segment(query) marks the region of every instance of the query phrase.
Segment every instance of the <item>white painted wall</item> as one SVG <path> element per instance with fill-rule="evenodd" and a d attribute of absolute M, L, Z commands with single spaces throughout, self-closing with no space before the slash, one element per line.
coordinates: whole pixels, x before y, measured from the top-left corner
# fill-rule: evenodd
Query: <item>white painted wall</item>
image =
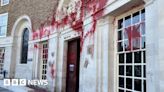
<path fill-rule="evenodd" d="M 9 77 L 10 71 L 11 55 L 12 49 L 12 38 L 10 37 L 3 37 L 5 38 L 0 38 L 0 47 L 5 48 L 5 52 L 4 63 L 4 70 L 8 71 L 7 72 L 7 77 Z"/>
<path fill-rule="evenodd" d="M 12 50 L 11 46 L 7 46 L 6 48 L 5 46 L 5 52 L 4 65 L 4 70 L 8 71 L 7 72 L 7 76 L 5 77 L 9 78 L 10 70 L 10 64 L 12 60 L 11 59 L 11 50 L 12 52 L 11 48 Z"/>
<path fill-rule="evenodd" d="M 56 85 L 55 84 L 56 81 L 55 78 L 54 78 L 52 77 L 50 64 L 54 64 L 53 70 L 54 69 L 55 70 L 54 75 L 56 77 L 57 74 L 56 73 L 57 57 L 57 50 L 58 52 L 57 48 L 58 50 L 57 45 L 57 41 L 58 43 L 57 37 L 53 37 L 55 38 L 51 38 L 48 43 L 49 47 L 48 53 L 48 57 L 47 72 L 47 79 L 49 83 L 48 87 L 51 92 L 54 92 L 54 89 Z"/>

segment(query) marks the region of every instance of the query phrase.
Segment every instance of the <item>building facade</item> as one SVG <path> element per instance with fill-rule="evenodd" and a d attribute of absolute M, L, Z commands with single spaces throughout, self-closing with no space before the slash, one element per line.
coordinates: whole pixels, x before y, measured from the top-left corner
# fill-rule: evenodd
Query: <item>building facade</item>
<path fill-rule="evenodd" d="M 164 90 L 163 60 L 163 42 L 162 29 L 164 19 L 162 10 L 164 7 L 164 1 L 160 0 L 99 0 L 101 1 L 93 0 L 63 0 L 57 1 L 53 0 L 49 1 L 44 0 L 41 2 L 38 0 L 1 0 L 0 15 L 0 75 L 2 78 L 2 73 L 5 69 L 8 78 L 15 78 L 38 79 L 48 80 L 49 84 L 45 88 L 52 92 L 127 92 L 163 92 Z"/>
<path fill-rule="evenodd" d="M 49 20 L 48 17 L 51 17 L 56 9 L 58 4 L 58 2 L 54 0 L 52 0 L 49 2 L 47 2 L 47 0 L 40 2 L 40 0 L 0 0 L 0 5 L 1 3 L 0 10 L 0 35 L 1 33 L 0 40 L 0 48 L 1 54 L 0 52 L 1 68 L 1 73 L 0 75 L 2 79 L 3 77 L 3 71 L 5 71 L 7 72 L 6 77 L 9 78 L 17 78 L 34 79 L 36 79 L 31 76 L 34 75 L 32 71 L 33 71 L 33 62 L 27 62 L 27 60 L 29 60 L 27 55 L 29 55 L 28 52 L 28 44 L 30 36 L 34 30 L 35 29 L 39 29 L 40 27 L 44 22 Z"/>

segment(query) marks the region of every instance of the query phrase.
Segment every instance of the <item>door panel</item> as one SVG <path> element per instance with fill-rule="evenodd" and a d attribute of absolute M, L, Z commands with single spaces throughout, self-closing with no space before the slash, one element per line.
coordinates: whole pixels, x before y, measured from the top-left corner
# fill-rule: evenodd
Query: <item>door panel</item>
<path fill-rule="evenodd" d="M 68 46 L 67 61 L 67 75 L 66 88 L 66 92 L 78 92 L 79 84 L 79 66 L 80 50 L 80 40 L 78 39 L 73 40 L 68 42 Z"/>

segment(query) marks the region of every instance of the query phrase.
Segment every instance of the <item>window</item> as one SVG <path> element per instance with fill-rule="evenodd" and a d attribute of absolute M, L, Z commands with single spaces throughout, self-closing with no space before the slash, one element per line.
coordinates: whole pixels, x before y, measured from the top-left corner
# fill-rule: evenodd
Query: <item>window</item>
<path fill-rule="evenodd" d="M 42 42 L 41 45 L 41 79 L 45 80 L 46 78 L 47 80 L 46 76 L 47 72 L 47 68 L 48 54 L 48 42 L 46 41 L 44 42 Z"/>
<path fill-rule="evenodd" d="M 1 0 L 1 6 L 3 6 L 9 4 L 9 1 L 11 0 Z"/>
<path fill-rule="evenodd" d="M 4 60 L 4 56 L 5 50 L 4 48 L 0 48 L 0 75 L 4 74 L 3 73 Z"/>
<path fill-rule="evenodd" d="M 143 9 L 128 15 L 118 20 L 117 35 L 117 47 L 118 65 L 119 70 L 118 73 L 118 92 L 146 92 L 146 55 L 145 38 L 145 10 Z"/>
<path fill-rule="evenodd" d="M 0 37 L 5 37 L 6 36 L 7 28 L 8 17 L 8 13 L 3 13 L 5 14 L 0 14 Z"/>
<path fill-rule="evenodd" d="M 27 63 L 28 49 L 28 45 L 29 35 L 29 31 L 26 27 L 23 32 L 22 39 L 22 49 L 21 56 L 22 54 L 21 59 L 21 64 L 26 64 Z"/>

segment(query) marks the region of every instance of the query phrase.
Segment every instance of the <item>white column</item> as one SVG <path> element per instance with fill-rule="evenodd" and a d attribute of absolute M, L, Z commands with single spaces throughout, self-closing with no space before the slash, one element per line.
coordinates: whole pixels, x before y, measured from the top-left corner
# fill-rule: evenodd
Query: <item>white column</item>
<path fill-rule="evenodd" d="M 159 54 L 158 49 L 159 40 L 158 35 L 159 31 L 158 30 L 158 8 L 157 1 L 153 0 L 145 0 L 146 2 L 145 9 L 146 11 L 145 16 L 146 22 L 145 20 L 146 24 L 146 59 L 147 65 L 146 69 L 147 81 L 147 92 L 160 92 L 159 89 L 159 71 L 158 73 L 159 69 L 159 62 L 158 58 Z"/>
<path fill-rule="evenodd" d="M 158 90 L 155 92 L 164 92 L 164 11 L 163 13 L 164 5 L 164 0 L 156 0 L 157 5 L 156 3 L 158 10 L 157 8 L 158 16 L 154 18 L 157 19 L 158 19 L 158 23 L 157 30 L 154 30 L 156 33 L 156 31 L 158 32 L 158 36 L 157 34 L 159 40 L 158 43 L 159 41 L 158 45 L 159 43 L 158 50 L 159 56 L 157 62 L 159 62 L 157 67 L 158 71 L 158 79 L 157 77 L 158 81 L 158 85 L 155 86 L 158 86 Z"/>

